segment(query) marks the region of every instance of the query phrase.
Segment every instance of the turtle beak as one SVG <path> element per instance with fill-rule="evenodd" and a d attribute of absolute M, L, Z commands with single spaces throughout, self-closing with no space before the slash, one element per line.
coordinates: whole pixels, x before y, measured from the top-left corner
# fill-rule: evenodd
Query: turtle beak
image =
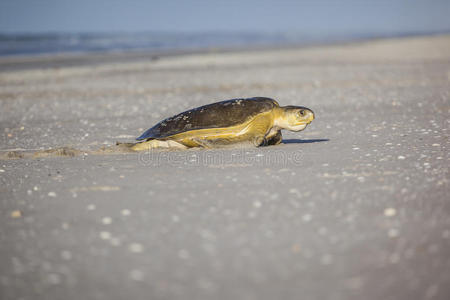
<path fill-rule="evenodd" d="M 308 124 L 312 122 L 315 118 L 315 115 L 313 111 L 312 110 L 308 110 L 307 123 Z"/>

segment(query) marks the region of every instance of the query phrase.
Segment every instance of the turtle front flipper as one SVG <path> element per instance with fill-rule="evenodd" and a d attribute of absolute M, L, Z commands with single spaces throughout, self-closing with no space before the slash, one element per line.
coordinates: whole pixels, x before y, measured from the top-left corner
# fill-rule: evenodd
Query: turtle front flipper
<path fill-rule="evenodd" d="M 280 129 L 275 135 L 267 139 L 267 145 L 277 145 L 281 143 L 282 141 L 282 134 Z"/>

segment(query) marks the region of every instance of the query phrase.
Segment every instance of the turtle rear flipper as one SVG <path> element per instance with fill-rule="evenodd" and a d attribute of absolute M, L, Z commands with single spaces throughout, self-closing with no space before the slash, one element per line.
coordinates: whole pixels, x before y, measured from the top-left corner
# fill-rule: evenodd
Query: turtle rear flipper
<path fill-rule="evenodd" d="M 189 148 L 182 144 L 172 140 L 160 140 L 155 139 L 147 141 L 136 143 L 131 146 L 132 151 L 146 151 L 156 149 L 169 149 L 167 148 L 176 149 L 185 149 Z"/>

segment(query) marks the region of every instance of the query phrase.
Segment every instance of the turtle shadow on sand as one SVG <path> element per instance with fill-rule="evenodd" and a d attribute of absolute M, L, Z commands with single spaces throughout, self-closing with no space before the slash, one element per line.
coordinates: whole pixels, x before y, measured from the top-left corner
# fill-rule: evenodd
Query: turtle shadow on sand
<path fill-rule="evenodd" d="M 283 139 L 281 143 L 284 144 L 298 144 L 309 143 L 326 142 L 330 140 L 328 139 Z"/>

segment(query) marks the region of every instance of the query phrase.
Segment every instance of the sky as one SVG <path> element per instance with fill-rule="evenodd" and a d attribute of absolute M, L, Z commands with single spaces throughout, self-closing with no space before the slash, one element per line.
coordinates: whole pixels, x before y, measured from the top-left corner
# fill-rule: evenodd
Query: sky
<path fill-rule="evenodd" d="M 292 32 L 310 34 L 370 33 L 377 34 L 444 31 L 450 31 L 450 0 L 290 0 L 229 0 L 225 1 L 213 0 L 187 0 L 183 1 L 169 0 L 37 0 L 0 0 L 0 33 L 88 32 L 130 32 L 153 31 L 188 32 L 222 31 L 273 32 Z"/>

